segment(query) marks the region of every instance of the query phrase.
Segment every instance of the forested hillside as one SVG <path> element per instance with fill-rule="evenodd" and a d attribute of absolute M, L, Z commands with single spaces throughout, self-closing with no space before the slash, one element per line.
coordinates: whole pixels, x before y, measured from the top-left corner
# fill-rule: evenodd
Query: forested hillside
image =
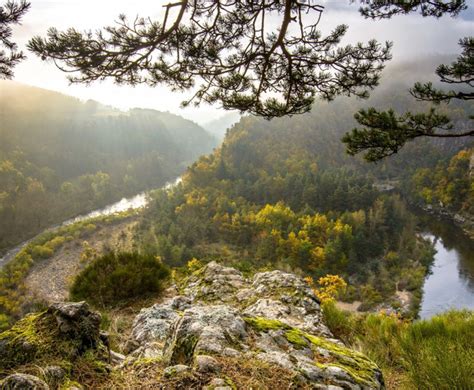
<path fill-rule="evenodd" d="M 125 113 L 92 101 L 84 102 L 58 93 L 8 82 L 1 82 L 0 111 L 0 251 L 54 223 L 146 189 L 156 188 L 179 175 L 187 164 L 203 153 L 208 153 L 215 145 L 215 139 L 194 123 L 176 115 L 150 110 L 135 109 Z"/>
<path fill-rule="evenodd" d="M 224 139 L 227 130 L 232 125 L 238 122 L 240 118 L 240 114 L 233 112 L 229 112 L 216 119 L 215 119 L 204 124 L 204 128 L 210 133 L 216 137 L 220 142 Z"/>
<path fill-rule="evenodd" d="M 350 282 L 345 298 L 349 300 L 359 299 L 367 309 L 386 302 L 397 306 L 396 292 L 407 289 L 413 296 L 411 308 L 415 311 L 423 281 L 432 257 L 431 245 L 416 236 L 416 221 L 399 195 L 380 193 L 375 185 L 388 179 L 398 182 L 409 179 L 420 166 L 430 169 L 448 159 L 465 145 L 466 141 L 452 142 L 418 140 L 408 145 L 401 153 L 378 164 L 369 164 L 361 159 L 348 156 L 339 138 L 354 125 L 353 113 L 363 105 L 373 104 L 383 108 L 392 106 L 401 111 L 409 108 L 423 110 L 426 106 L 408 100 L 404 84 L 383 88 L 368 103 L 350 99 L 340 99 L 330 104 L 318 103 L 309 114 L 269 121 L 252 117 L 245 117 L 230 129 L 221 147 L 212 154 L 201 158 L 187 170 L 182 186 L 171 192 L 158 192 L 137 235 L 144 250 L 158 253 L 168 264 L 179 265 L 194 257 L 204 260 L 221 259 L 244 270 L 275 268 L 296 270 L 315 279 L 328 274 L 338 274 Z M 458 105 L 448 109 L 453 118 L 462 118 L 472 111 L 472 105 Z M 464 126 L 460 119 L 456 125 Z"/>
<path fill-rule="evenodd" d="M 423 168 L 418 169 L 411 179 L 408 189 L 414 199 L 421 202 L 426 205 L 442 208 L 455 212 L 465 213 L 474 216 L 474 188 L 472 178 L 474 174 L 474 153 L 472 148 L 462 150 L 455 155 L 448 161 L 441 161 L 437 164 L 435 169 Z"/>
<path fill-rule="evenodd" d="M 92 9 L 77 1 L 0 0 L 0 389 L 103 390 L 135 389 L 270 390 L 296 389 L 407 390 L 474 390 L 474 1 L 307 1 L 301 0 L 125 2 L 100 1 Z M 143 107 L 125 110 L 15 83 L 19 81 L 80 96 L 93 99 L 121 107 Z M 197 117 L 202 127 L 177 115 L 183 113 Z"/>

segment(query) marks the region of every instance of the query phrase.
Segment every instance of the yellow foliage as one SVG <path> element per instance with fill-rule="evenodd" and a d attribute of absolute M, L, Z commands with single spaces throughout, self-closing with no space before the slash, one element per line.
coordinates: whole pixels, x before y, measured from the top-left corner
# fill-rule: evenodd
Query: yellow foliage
<path fill-rule="evenodd" d="M 201 261 L 195 258 L 193 258 L 187 262 L 187 267 L 190 272 L 194 272 L 201 268 L 202 268 L 203 265 Z"/>
<path fill-rule="evenodd" d="M 202 191 L 194 190 L 185 195 L 185 203 L 184 203 L 176 208 L 176 213 L 180 213 L 186 210 L 187 209 L 199 208 L 203 207 L 207 205 L 209 201 L 205 194 Z"/>
<path fill-rule="evenodd" d="M 277 204 L 273 205 L 267 204 L 256 214 L 255 219 L 256 223 L 264 227 L 275 227 L 282 228 L 289 223 L 294 220 L 295 216 L 294 212 L 282 202 L 278 202 Z"/>
<path fill-rule="evenodd" d="M 319 278 L 317 283 L 318 287 L 312 289 L 323 304 L 329 302 L 336 300 L 340 293 L 344 291 L 347 286 L 347 284 L 341 276 L 337 275 L 329 275 Z"/>
<path fill-rule="evenodd" d="M 171 275 L 170 276 L 172 281 L 175 282 L 176 282 L 177 278 L 178 274 L 177 276 L 177 271 L 176 269 L 172 269 L 171 271 Z"/>
<path fill-rule="evenodd" d="M 326 256 L 325 257 L 325 252 L 323 247 L 317 246 L 312 249 L 311 254 L 311 260 L 312 260 L 311 264 L 313 269 L 316 269 L 321 267 L 324 263 Z"/>

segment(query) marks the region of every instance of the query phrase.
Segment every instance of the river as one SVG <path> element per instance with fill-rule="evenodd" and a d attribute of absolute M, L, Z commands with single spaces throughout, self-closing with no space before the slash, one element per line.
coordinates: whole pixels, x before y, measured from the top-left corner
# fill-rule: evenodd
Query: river
<path fill-rule="evenodd" d="M 419 314 L 420 318 L 425 319 L 451 308 L 461 309 L 466 308 L 474 310 L 474 240 L 470 239 L 461 229 L 448 220 L 421 214 L 420 218 L 423 235 L 434 243 L 436 252 L 431 272 L 426 278 L 423 289 L 423 297 Z"/>
<path fill-rule="evenodd" d="M 427 318 L 450 308 L 465 308 L 474 309 L 474 241 L 465 235 L 462 230 L 448 220 L 442 220 L 423 212 L 417 212 L 421 222 L 423 236 L 431 240 L 435 246 L 436 252 L 431 272 L 426 278 L 423 289 L 423 297 L 419 314 L 420 318 Z M 123 199 L 105 207 L 68 220 L 59 225 L 53 226 L 46 230 L 51 230 L 95 217 L 108 215 L 132 209 L 138 209 L 146 206 L 148 199 L 145 192 L 132 197 Z M 24 242 L 7 252 L 0 260 L 0 267 L 9 261 L 26 245 L 36 237 Z M 179 178 L 175 181 L 169 183 L 162 188 L 170 188 L 179 183 L 182 178 Z"/>
<path fill-rule="evenodd" d="M 70 225 L 82 221 L 101 216 L 105 216 L 133 209 L 138 209 L 146 206 L 148 202 L 147 194 L 144 192 L 128 198 L 124 198 L 116 202 L 99 209 L 75 217 L 67 220 L 59 224 L 50 227 L 30 239 L 25 241 L 6 252 L 4 256 L 0 258 L 0 268 L 14 258 L 18 252 L 37 237 L 45 232 L 57 229 L 57 228 Z M 171 188 L 181 182 L 181 177 L 176 178 L 178 179 L 168 182 L 165 186 L 161 187 L 165 189 Z"/>

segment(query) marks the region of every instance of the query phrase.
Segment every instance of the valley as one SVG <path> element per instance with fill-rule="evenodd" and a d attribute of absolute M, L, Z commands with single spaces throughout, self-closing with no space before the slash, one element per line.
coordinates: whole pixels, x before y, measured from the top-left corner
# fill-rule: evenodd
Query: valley
<path fill-rule="evenodd" d="M 216 144 L 217 140 L 196 124 L 179 116 L 154 110 L 134 109 L 125 112 L 91 101 L 83 102 L 78 99 L 55 92 L 1 80 L 0 106 L 1 110 L 0 145 L 0 255 L 7 249 L 37 234 L 48 227 L 143 191 L 159 187 L 181 174 L 187 165 L 201 154 L 210 152 Z"/>
<path fill-rule="evenodd" d="M 435 242 L 435 253 L 432 265 L 423 285 L 423 296 L 418 314 L 423 320 L 451 308 L 464 309 L 473 309 L 474 299 L 474 278 L 473 241 L 459 232 L 459 228 L 449 221 L 440 221 L 437 217 L 418 211 L 417 215 L 422 221 L 421 234 Z M 32 268 L 25 282 L 30 299 L 50 302 L 67 300 L 71 281 L 90 260 L 112 248 L 119 251 L 133 251 L 133 233 L 141 216 L 137 215 L 132 218 L 128 217 L 111 226 L 105 225 L 88 237 L 70 241 L 51 257 Z M 65 222 L 60 225 L 65 226 L 90 219 L 130 210 L 139 209 L 146 206 L 145 196 L 139 193 L 137 196 L 125 199 L 90 213 Z M 356 313 L 362 302 L 346 303 L 341 301 L 338 305 L 341 309 Z M 5 264 L 28 243 L 24 243 L 8 252 L 10 254 L 1 259 L 0 264 Z M 402 298 L 402 306 L 409 306 L 412 296 L 405 291 L 396 291 Z M 83 258 L 89 253 L 90 259 Z M 46 284 L 44 280 L 51 280 Z"/>
<path fill-rule="evenodd" d="M 280 376 L 273 385 L 309 388 L 320 381 L 344 388 L 373 389 L 416 389 L 440 364 L 431 357 L 442 352 L 446 370 L 469 371 L 471 345 L 469 338 L 473 324 L 474 273 L 473 240 L 451 221 L 421 210 L 439 207 L 469 217 L 472 212 L 472 141 L 454 143 L 422 140 L 408 144 L 400 153 L 375 165 L 345 154 L 340 138 L 353 123 L 352 114 L 362 103 L 353 99 L 338 99 L 330 104 L 317 103 L 311 112 L 296 117 L 267 120 L 246 115 L 226 131 L 221 145 L 196 124 L 169 113 L 137 109 L 126 113 L 90 102 L 82 103 L 41 90 L 31 94 L 73 105 L 66 114 L 58 110 L 50 131 L 30 142 L 22 134 L 38 135 L 44 123 L 31 119 L 31 129 L 13 116 L 22 110 L 13 104 L 9 117 L 0 154 L 2 252 L 0 263 L 0 329 L 0 364 L 8 375 L 12 369 L 33 373 L 57 390 L 61 387 L 37 370 L 48 362 L 57 363 L 68 379 L 86 388 L 120 388 L 124 380 L 133 388 L 143 381 L 152 388 L 156 377 L 170 388 L 203 388 L 211 383 L 267 389 L 275 372 Z M 82 330 L 82 321 L 94 323 L 93 347 L 71 355 L 63 346 L 80 341 L 49 327 L 55 321 L 71 321 Z M 17 361 L 13 347 L 31 331 L 39 338 L 46 338 L 48 347 L 42 349 L 43 341 L 33 340 L 38 356 L 22 352 L 26 360 Z M 382 89 L 370 103 L 408 105 L 400 90 Z M 473 112 L 471 105 L 457 105 L 452 115 Z M 106 345 L 94 336 L 100 329 L 107 332 Z M 67 361 L 58 361 L 50 352 L 55 348 Z M 107 348 L 111 361 L 104 361 L 103 348 Z M 416 337 L 425 330 L 433 339 Z M 71 112 L 82 119 L 73 125 Z M 7 345 L 2 358 L 2 339 Z M 70 340 L 58 346 L 56 340 Z"/>

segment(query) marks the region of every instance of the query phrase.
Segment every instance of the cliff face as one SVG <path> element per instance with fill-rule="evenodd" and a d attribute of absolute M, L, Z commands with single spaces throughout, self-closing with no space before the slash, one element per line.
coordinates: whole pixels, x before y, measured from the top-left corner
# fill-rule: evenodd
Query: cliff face
<path fill-rule="evenodd" d="M 111 379 L 105 379 L 104 388 L 140 388 L 187 389 L 218 389 L 225 390 L 255 388 L 294 389 L 380 389 L 384 387 L 381 373 L 377 366 L 362 354 L 347 348 L 339 341 L 334 339 L 322 319 L 319 302 L 305 282 L 294 275 L 277 271 L 256 274 L 252 279 L 247 279 L 238 271 L 212 262 L 191 276 L 180 291 L 173 297 L 151 307 L 143 309 L 135 319 L 131 337 L 125 348 L 128 355 L 116 360 L 117 365 L 110 364 Z M 117 374 L 123 379 L 117 381 Z"/>

